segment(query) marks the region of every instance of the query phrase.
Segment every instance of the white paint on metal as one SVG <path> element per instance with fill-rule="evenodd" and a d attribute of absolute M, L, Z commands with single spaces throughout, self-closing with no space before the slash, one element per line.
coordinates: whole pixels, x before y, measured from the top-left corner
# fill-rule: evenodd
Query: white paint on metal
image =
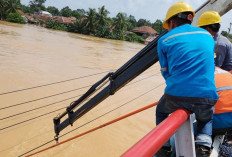
<path fill-rule="evenodd" d="M 213 149 L 210 155 L 210 157 L 218 157 L 219 155 L 219 148 L 222 143 L 224 139 L 225 135 L 218 135 L 220 136 L 215 136 L 214 141 L 212 147 L 213 145 Z"/>
<path fill-rule="evenodd" d="M 179 157 L 196 157 L 195 146 L 193 131 L 193 118 L 191 114 L 188 119 L 178 130 L 175 134 L 175 138 L 176 156 Z"/>

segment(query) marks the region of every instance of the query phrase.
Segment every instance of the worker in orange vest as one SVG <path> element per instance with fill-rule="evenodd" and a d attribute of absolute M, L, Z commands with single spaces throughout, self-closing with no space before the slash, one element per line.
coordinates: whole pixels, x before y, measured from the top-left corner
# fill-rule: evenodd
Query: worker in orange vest
<path fill-rule="evenodd" d="M 217 88 L 217 92 L 219 96 L 219 98 L 216 104 L 215 105 L 215 111 L 213 117 L 213 136 L 221 135 L 225 135 L 224 140 L 224 141 L 220 147 L 221 147 L 220 154 L 218 155 L 227 156 L 232 156 L 232 106 L 232 74 L 231 74 L 227 71 L 223 70 L 216 66 L 215 71 L 215 83 Z"/>
<path fill-rule="evenodd" d="M 216 66 L 215 73 L 215 81 L 217 89 L 217 92 L 219 96 L 219 98 L 215 106 L 215 111 L 213 117 L 213 134 L 216 135 L 223 135 L 227 132 L 232 132 L 232 75 L 228 72 L 217 67 Z"/>

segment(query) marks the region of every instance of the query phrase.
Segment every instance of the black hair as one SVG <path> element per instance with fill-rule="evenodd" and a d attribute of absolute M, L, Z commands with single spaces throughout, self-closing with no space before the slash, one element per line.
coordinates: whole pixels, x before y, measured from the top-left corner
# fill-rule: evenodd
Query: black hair
<path fill-rule="evenodd" d="M 216 24 L 204 25 L 206 26 L 201 26 L 201 28 L 206 29 L 207 27 L 211 29 L 212 31 L 217 33 L 219 31 L 220 27 L 220 23 L 214 23 Z"/>
<path fill-rule="evenodd" d="M 192 15 L 194 14 L 191 12 L 183 12 L 181 13 L 180 13 L 170 18 L 167 22 L 170 23 L 170 20 L 173 20 L 177 26 L 183 25 L 186 24 L 190 24 L 193 22 L 187 19 L 187 18 L 189 14 L 193 14 Z"/>

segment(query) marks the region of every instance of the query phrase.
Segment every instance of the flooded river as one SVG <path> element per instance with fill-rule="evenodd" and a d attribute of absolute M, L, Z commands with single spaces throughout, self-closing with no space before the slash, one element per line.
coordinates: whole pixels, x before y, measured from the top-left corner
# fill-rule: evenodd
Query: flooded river
<path fill-rule="evenodd" d="M 51 30 L 32 25 L 23 25 L 8 23 L 0 21 L 0 111 L 0 157 L 12 157 L 19 156 L 27 152 L 52 140 L 55 134 L 53 127 L 53 118 L 64 111 L 66 107 L 73 101 L 79 98 L 81 94 L 87 91 L 89 87 L 111 71 L 113 72 L 120 67 L 146 45 L 140 44 L 99 38 L 77 34 Z M 155 125 L 155 107 L 147 110 L 111 125 L 39 154 L 36 156 L 63 157 L 90 157 L 94 156 L 105 157 L 118 157 L 150 131 Z M 164 81 L 159 72 L 159 65 L 155 64 L 119 91 L 94 108 L 85 115 L 75 122 L 73 126 L 69 126 L 60 133 L 61 136 L 74 129 L 77 129 L 58 139 L 62 141 L 140 108 L 157 101 L 163 92 L 164 86 Z M 13 91 L 37 86 L 41 87 L 15 92 L 10 92 Z M 50 146 L 56 142 L 53 141 L 36 150 Z M 70 80 L 63 82 L 59 81 Z"/>

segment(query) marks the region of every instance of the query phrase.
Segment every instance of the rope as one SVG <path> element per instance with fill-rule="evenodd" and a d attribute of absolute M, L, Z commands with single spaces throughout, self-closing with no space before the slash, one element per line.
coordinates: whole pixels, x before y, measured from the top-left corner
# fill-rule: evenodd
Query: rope
<path fill-rule="evenodd" d="M 5 92 L 4 93 L 0 93 L 0 95 L 4 95 L 13 93 L 18 92 L 19 92 L 32 89 L 38 88 L 46 86 L 48 86 L 61 83 L 70 81 L 83 78 L 92 76 L 108 72 L 109 71 L 105 71 L 103 72 L 97 73 L 89 75 L 83 76 L 76 78 L 65 80 L 52 83 L 50 83 L 42 85 L 31 87 L 17 90 Z"/>
<path fill-rule="evenodd" d="M 90 121 L 70 131 L 58 137 L 60 138 L 78 129 L 83 127 L 88 124 L 106 115 L 114 111 L 127 104 L 139 98 L 153 90 L 159 87 L 165 83 L 163 83 L 146 92 L 127 102 L 114 109 L 107 112 L 100 116 L 95 118 L 96 119 L 93 119 Z M 21 155 L 20 156 L 20 157 L 31 152 L 36 149 L 40 148 L 41 147 L 45 145 L 43 144 L 39 146 Z"/>
<path fill-rule="evenodd" d="M 101 125 L 90 130 L 75 136 L 67 139 L 63 141 L 58 143 L 46 148 L 31 154 L 30 154 L 25 157 L 29 157 L 31 156 L 42 152 L 55 147 L 70 141 L 82 136 L 97 130 L 104 127 L 112 124 L 116 122 L 124 119 L 140 112 L 150 108 L 156 106 L 158 102 L 156 102 L 154 103 L 149 105 L 134 111 L 125 115 L 120 117 L 108 122 Z"/>

